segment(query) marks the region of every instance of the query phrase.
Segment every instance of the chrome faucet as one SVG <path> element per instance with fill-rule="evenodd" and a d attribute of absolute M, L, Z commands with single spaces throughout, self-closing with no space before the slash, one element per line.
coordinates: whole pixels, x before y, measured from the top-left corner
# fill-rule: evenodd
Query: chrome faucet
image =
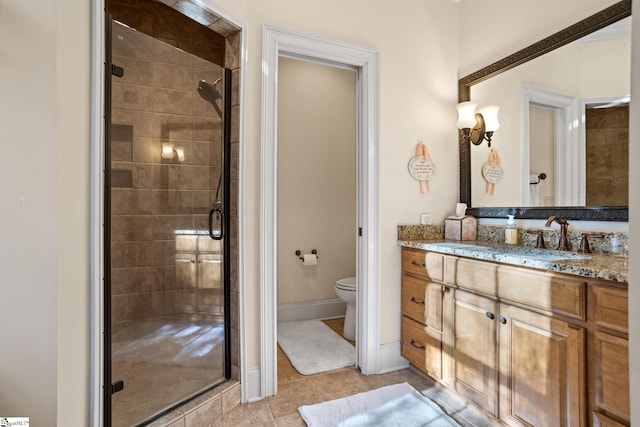
<path fill-rule="evenodd" d="M 564 251 L 569 251 L 570 249 L 568 245 L 567 230 L 569 222 L 565 219 L 562 219 L 552 215 L 547 220 L 544 227 L 549 227 L 555 220 L 560 226 L 560 235 L 557 250 Z"/>

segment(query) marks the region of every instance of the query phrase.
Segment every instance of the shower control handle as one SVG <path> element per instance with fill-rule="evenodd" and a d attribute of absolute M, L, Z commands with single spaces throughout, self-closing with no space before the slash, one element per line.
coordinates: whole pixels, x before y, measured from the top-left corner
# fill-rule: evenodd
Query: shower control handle
<path fill-rule="evenodd" d="M 217 207 L 213 207 L 209 213 L 209 222 L 208 220 L 209 228 L 209 233 L 210 237 L 214 240 L 224 240 L 224 213 L 222 209 Z M 218 235 L 214 234 L 213 229 L 213 219 L 214 215 L 217 215 L 220 225 L 220 231 Z"/>

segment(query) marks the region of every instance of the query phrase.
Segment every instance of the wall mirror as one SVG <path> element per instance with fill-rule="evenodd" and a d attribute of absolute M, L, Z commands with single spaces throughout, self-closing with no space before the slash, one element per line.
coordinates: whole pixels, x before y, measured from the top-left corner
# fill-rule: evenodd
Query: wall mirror
<path fill-rule="evenodd" d="M 477 217 L 504 218 L 509 213 L 521 218 L 547 218 L 550 214 L 580 220 L 628 221 L 628 112 L 630 73 L 630 46 L 631 0 L 624 0 L 520 51 L 459 80 L 459 102 L 472 100 L 480 105 L 500 104 L 500 128 L 494 135 L 491 149 L 485 144 L 471 146 L 460 137 L 460 201 L 470 206 L 467 212 Z M 493 186 L 491 193 L 482 174 L 483 167 L 488 161 L 492 149 L 499 153 L 502 171 L 501 180 Z"/>

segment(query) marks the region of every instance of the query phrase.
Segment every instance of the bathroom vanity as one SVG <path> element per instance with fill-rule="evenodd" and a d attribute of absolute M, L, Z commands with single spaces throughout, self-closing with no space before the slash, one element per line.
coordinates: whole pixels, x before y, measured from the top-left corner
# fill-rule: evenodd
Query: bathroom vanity
<path fill-rule="evenodd" d="M 593 254 L 588 257 L 551 251 L 524 251 L 514 254 L 499 245 L 462 244 L 435 242 L 402 242 L 402 354 L 414 366 L 483 409 L 507 425 L 516 426 L 629 426 L 628 296 L 627 292 L 626 259 L 613 255 Z"/>

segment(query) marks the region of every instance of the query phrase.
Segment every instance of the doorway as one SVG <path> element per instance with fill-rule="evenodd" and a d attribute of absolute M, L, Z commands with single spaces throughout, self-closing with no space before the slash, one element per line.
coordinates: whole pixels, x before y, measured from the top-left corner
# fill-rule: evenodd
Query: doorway
<path fill-rule="evenodd" d="M 104 384 L 104 426 L 123 426 L 144 425 L 182 403 L 225 381 L 230 376 L 229 315 L 229 215 L 231 71 L 109 18 L 107 25 L 107 79 L 105 87 L 106 111 L 105 185 Z"/>
<path fill-rule="evenodd" d="M 336 319 L 332 324 L 344 321 L 347 326 L 339 329 L 339 335 L 353 341 L 355 328 L 352 316 L 346 316 L 347 300 L 353 314 L 356 290 L 341 290 L 342 300 L 336 292 L 336 282 L 356 276 L 356 245 L 357 241 L 356 214 L 356 74 L 353 68 L 337 67 L 294 58 L 280 56 L 278 63 L 278 180 L 277 186 L 278 230 L 277 275 L 278 325 L 289 322 L 297 322 L 286 326 L 292 328 L 304 328 L 310 320 Z M 297 250 L 311 260 L 311 265 L 296 254 Z M 319 355 L 314 352 L 310 357 L 318 359 Z M 288 362 L 281 356 L 278 363 Z M 330 359 L 335 353 L 325 355 Z M 315 249 L 317 260 L 312 256 Z"/>
<path fill-rule="evenodd" d="M 356 196 L 357 200 L 356 219 L 357 223 L 356 266 L 357 286 L 356 341 L 358 345 L 356 363 L 363 374 L 378 373 L 380 368 L 379 305 L 380 284 L 379 231 L 378 57 L 377 50 L 272 26 L 266 24 L 263 29 L 263 121 L 261 150 L 262 176 L 261 200 L 260 311 L 261 326 L 260 335 L 261 350 L 260 367 L 260 394 L 263 398 L 277 393 L 277 380 L 276 312 L 277 304 L 277 240 L 278 226 L 277 203 L 277 103 L 278 59 L 282 56 L 308 60 L 319 63 L 356 69 Z"/>

